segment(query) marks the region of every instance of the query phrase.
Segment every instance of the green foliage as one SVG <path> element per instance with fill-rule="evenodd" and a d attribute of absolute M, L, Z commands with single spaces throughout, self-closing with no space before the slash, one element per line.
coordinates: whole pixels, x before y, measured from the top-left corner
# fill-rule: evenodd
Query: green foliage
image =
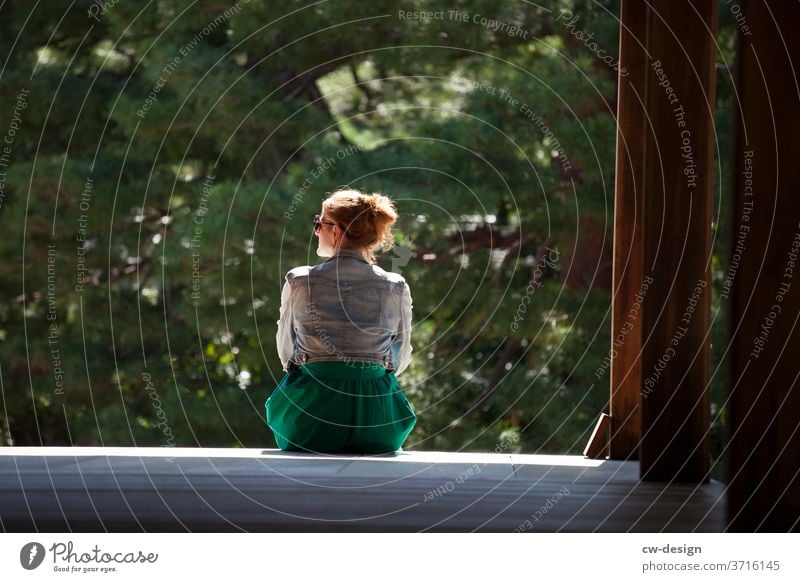
<path fill-rule="evenodd" d="M 609 350 L 611 292 L 597 265 L 610 256 L 615 135 L 616 72 L 573 36 L 558 17 L 569 9 L 607 54 L 616 55 L 619 2 L 578 0 L 532 4 L 478 0 L 405 2 L 402 10 L 467 14 L 467 18 L 403 19 L 391 1 L 308 4 L 297 1 L 106 3 L 106 11 L 91 17 L 98 4 L 86 2 L 5 3 L 0 11 L 0 46 L 8 62 L 1 78 L 0 131 L 11 124 L 15 95 L 30 91 L 13 147 L 2 202 L 0 344 L 7 427 L 16 443 L 241 446 L 275 446 L 264 422 L 264 402 L 282 375 L 274 342 L 283 274 L 294 265 L 318 263 L 310 220 L 326 193 L 344 184 L 388 194 L 398 202 L 397 250 L 380 263 L 407 276 L 414 296 L 414 366 L 400 379 L 420 417 L 408 446 L 449 450 L 489 450 L 512 433 L 515 450 L 580 454 L 597 415 L 608 407 L 608 375 L 596 374 Z M 545 248 L 556 249 L 559 259 L 543 269 L 533 286 L 535 266 Z M 475 15 L 518 27 L 518 34 L 473 21 Z M 732 53 L 731 26 L 723 22 L 720 34 L 725 55 Z M 731 128 L 721 115 L 718 131 L 728 148 Z M 730 106 L 730 92 L 721 77 L 720 109 Z M 56 389 L 55 355 L 63 372 L 63 391 Z M 714 398 L 720 400 L 723 375 L 715 375 Z M 48 245 L 54 245 L 54 262 L 48 272 Z M 720 229 L 730 224 L 722 211 Z M 716 326 L 715 345 L 724 343 Z"/>

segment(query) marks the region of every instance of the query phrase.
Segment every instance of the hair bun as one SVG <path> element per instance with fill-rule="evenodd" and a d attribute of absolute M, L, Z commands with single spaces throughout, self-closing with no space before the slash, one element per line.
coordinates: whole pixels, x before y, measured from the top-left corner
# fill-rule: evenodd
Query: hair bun
<path fill-rule="evenodd" d="M 377 194 L 372 194 L 365 197 L 365 201 L 367 205 L 371 207 L 373 213 L 376 213 L 380 211 L 381 195 Z"/>
<path fill-rule="evenodd" d="M 378 247 L 385 252 L 394 247 L 394 237 L 391 230 L 398 217 L 397 207 L 391 198 L 378 192 L 368 193 L 351 187 L 344 187 L 331 193 L 323 202 L 325 214 L 338 223 L 344 230 L 350 248 L 362 248 L 371 263 L 375 262 L 374 250 Z"/>

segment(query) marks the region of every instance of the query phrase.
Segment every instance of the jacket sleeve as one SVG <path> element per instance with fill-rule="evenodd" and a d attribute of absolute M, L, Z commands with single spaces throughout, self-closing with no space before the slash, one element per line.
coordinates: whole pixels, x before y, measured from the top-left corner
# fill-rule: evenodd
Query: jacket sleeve
<path fill-rule="evenodd" d="M 291 304 L 291 286 L 287 278 L 284 283 L 282 290 L 281 297 L 280 316 L 277 321 L 278 327 L 276 337 L 276 341 L 277 349 L 284 371 L 287 371 L 289 361 L 294 349 L 295 334 Z"/>
<path fill-rule="evenodd" d="M 401 314 L 396 341 L 392 345 L 393 356 L 397 362 L 396 365 L 395 376 L 399 375 L 411 364 L 412 358 L 411 332 L 412 324 L 412 298 L 408 284 L 404 283 L 401 302 Z"/>

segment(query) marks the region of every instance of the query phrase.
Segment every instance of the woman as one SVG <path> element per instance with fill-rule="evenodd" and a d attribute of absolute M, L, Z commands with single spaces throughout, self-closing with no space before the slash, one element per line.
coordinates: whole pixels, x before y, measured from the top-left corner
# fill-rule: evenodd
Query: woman
<path fill-rule="evenodd" d="M 398 450 L 416 424 L 416 415 L 395 379 L 411 362 L 411 327 L 412 303 L 409 286 L 401 275 L 386 271 L 376 265 L 373 249 L 389 250 L 393 244 L 392 228 L 397 218 L 396 208 L 389 198 L 380 194 L 368 195 L 352 188 L 335 191 L 323 201 L 321 214 L 314 217 L 315 234 L 318 238 L 317 254 L 328 259 L 319 265 L 296 267 L 287 272 L 283 286 L 277 336 L 279 355 L 286 373 L 266 403 L 267 422 L 280 449 L 319 452 L 385 453 Z"/>

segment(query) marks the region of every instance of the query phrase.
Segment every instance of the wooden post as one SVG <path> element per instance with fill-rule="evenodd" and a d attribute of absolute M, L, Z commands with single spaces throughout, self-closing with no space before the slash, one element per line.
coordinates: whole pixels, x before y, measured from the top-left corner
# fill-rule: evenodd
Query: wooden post
<path fill-rule="evenodd" d="M 618 132 L 615 234 L 615 288 L 611 347 L 623 336 L 626 344 L 612 359 L 612 425 L 623 430 L 611 434 L 611 455 L 615 459 L 631 448 L 632 428 L 624 425 L 635 417 L 635 400 L 639 401 L 641 420 L 639 445 L 640 475 L 643 480 L 699 482 L 708 481 L 709 372 L 710 282 L 713 160 L 713 128 L 715 73 L 716 0 L 652 0 L 648 3 L 624 0 L 622 6 L 621 66 L 629 75 L 622 77 L 618 107 Z M 630 255 L 629 268 L 623 259 Z"/>
<path fill-rule="evenodd" d="M 795 31 L 800 14 L 798 2 L 766 2 L 746 0 L 737 23 L 739 30 L 738 80 L 734 112 L 737 122 L 733 238 L 730 265 L 725 279 L 723 297 L 730 301 L 732 342 L 728 474 L 728 526 L 731 531 L 787 532 L 800 530 L 800 362 L 800 172 L 797 164 L 800 159 L 800 39 Z"/>
<path fill-rule="evenodd" d="M 610 399 L 611 433 L 609 445 L 609 457 L 616 460 L 637 459 L 640 436 L 640 404 L 642 331 L 640 314 L 632 310 L 644 276 L 642 233 L 643 207 L 643 189 L 646 113 L 641 99 L 646 93 L 647 66 L 646 47 L 648 9 L 646 3 L 623 1 L 621 9 L 620 48 L 620 72 L 618 86 L 615 200 L 614 217 L 612 325 L 610 379 Z"/>

